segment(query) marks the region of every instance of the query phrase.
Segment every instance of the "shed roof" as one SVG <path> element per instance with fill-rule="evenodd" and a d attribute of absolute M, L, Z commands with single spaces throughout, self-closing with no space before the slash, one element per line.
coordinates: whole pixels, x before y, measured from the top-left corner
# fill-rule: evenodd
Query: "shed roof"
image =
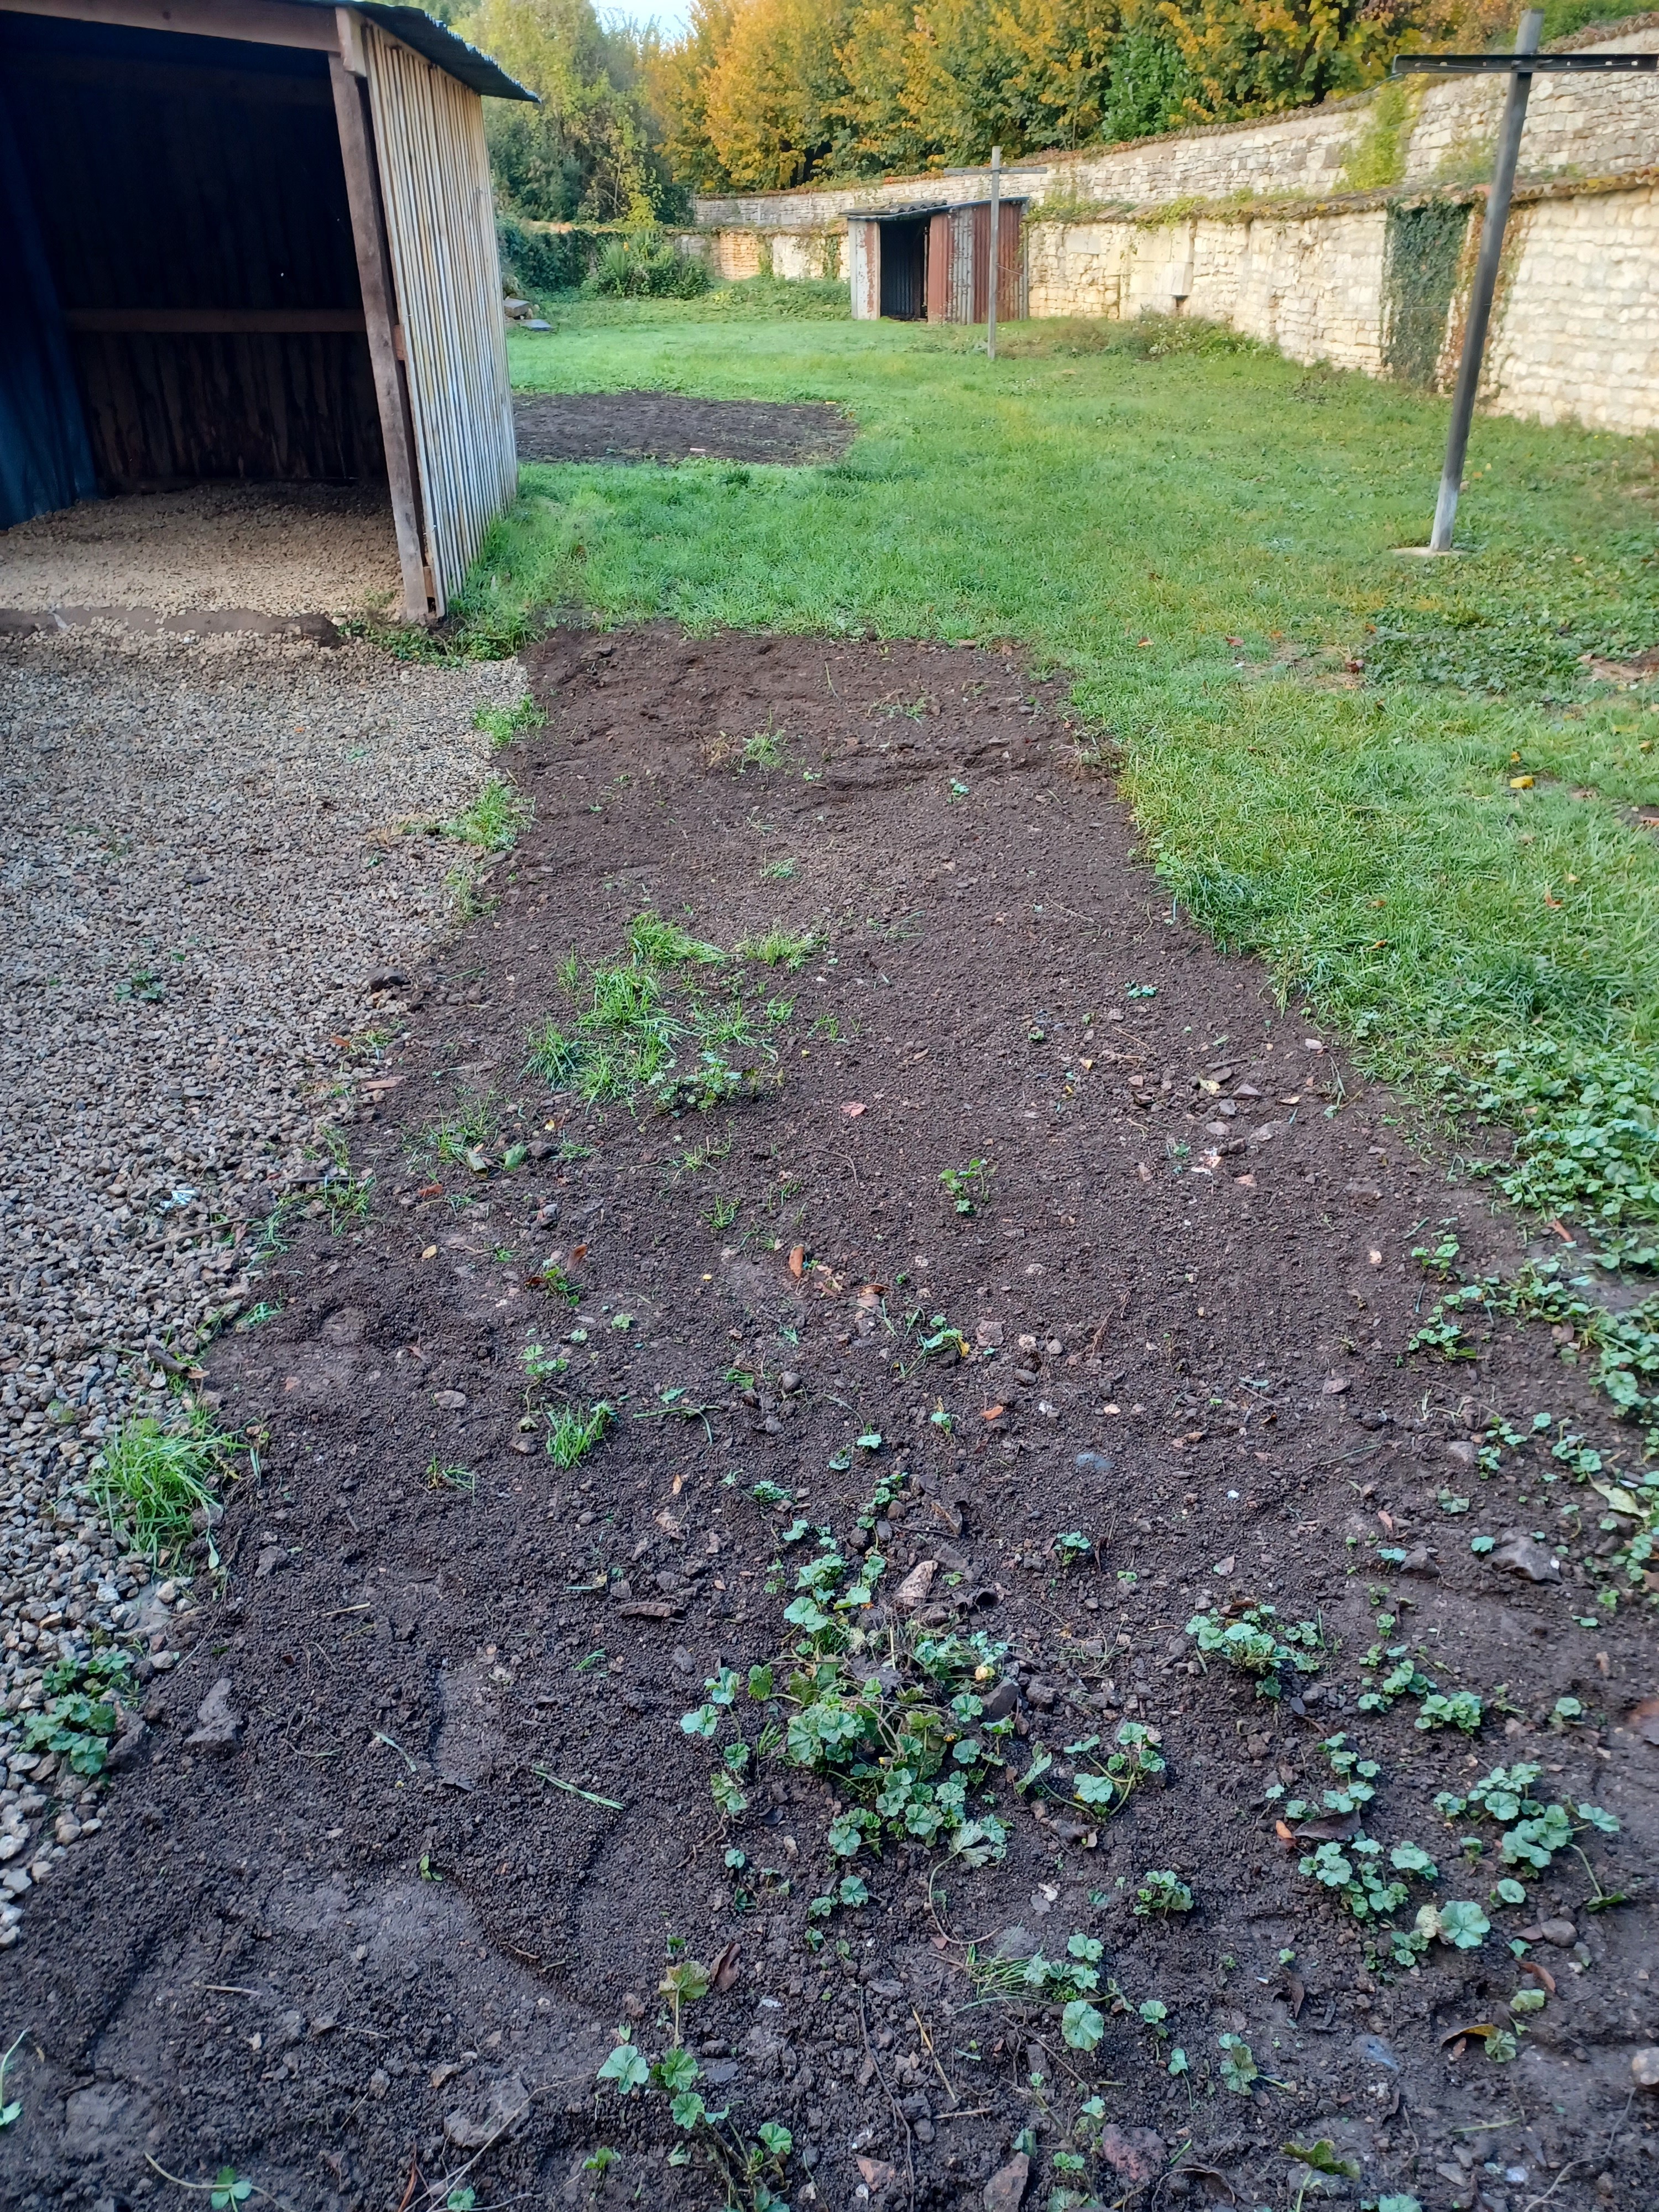
<path fill-rule="evenodd" d="M 915 220 L 925 216 L 969 208 L 989 205 L 988 195 L 976 198 L 957 200 L 939 199 L 848 210 L 847 221 L 878 222 Z M 1029 192 L 1014 192 L 1000 195 L 1000 205 L 1025 204 L 1030 197 Z"/>
<path fill-rule="evenodd" d="M 493 58 L 475 48 L 421 8 L 381 3 L 381 0 L 354 0 L 356 11 L 377 24 L 481 95 L 535 103 L 539 97 L 511 78 Z M 295 0 L 295 3 L 334 8 L 337 0 Z"/>

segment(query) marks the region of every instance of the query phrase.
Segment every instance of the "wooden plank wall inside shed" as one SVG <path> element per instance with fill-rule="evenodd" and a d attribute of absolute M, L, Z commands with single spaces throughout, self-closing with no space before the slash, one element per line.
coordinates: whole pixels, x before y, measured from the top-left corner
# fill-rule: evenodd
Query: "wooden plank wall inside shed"
<path fill-rule="evenodd" d="M 97 315 L 125 311 L 356 314 L 362 304 L 325 61 L 314 54 L 0 14 L 0 58 L 12 95 L 9 104 L 63 307 Z M 384 460 L 365 337 L 352 331 L 186 333 L 81 331 L 70 338 L 100 480 L 107 490 L 127 490 L 204 478 L 360 479 L 380 476 Z"/>

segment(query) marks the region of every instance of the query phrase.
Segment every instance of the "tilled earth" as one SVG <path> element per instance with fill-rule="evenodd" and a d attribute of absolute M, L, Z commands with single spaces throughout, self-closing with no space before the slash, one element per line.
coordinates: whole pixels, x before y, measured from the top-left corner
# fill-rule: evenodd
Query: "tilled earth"
<path fill-rule="evenodd" d="M 840 409 L 827 404 L 723 401 L 658 392 L 641 391 L 615 393 L 520 394 L 514 403 L 519 458 L 538 462 L 707 459 L 749 463 L 799 464 L 834 460 L 844 454 L 852 442 L 854 425 Z"/>
<path fill-rule="evenodd" d="M 255 1456 L 228 1493 L 222 1595 L 167 1632 L 100 1832 L 42 1896 L 7 1965 L 20 2122 L 0 2133 L 0 2197 L 21 2207 L 157 2202 L 226 2166 L 292 2207 L 726 2203 L 704 2131 L 681 2133 L 664 2093 L 595 2085 L 620 2027 L 659 2060 L 675 2035 L 664 1970 L 696 1959 L 714 1984 L 679 2009 L 729 2166 L 775 2122 L 792 2148 L 736 2179 L 746 2204 L 978 2207 L 1415 2200 L 1424 2208 L 1648 2207 L 1657 2196 L 1654 2094 L 1634 2086 L 1632 2054 L 1659 2039 L 1650 1893 L 1658 1826 L 1651 1638 L 1594 1601 L 1597 1516 L 1564 1518 L 1563 1429 L 1631 1457 L 1549 1334 L 1495 1322 L 1455 1365 L 1404 1351 L 1435 1296 L 1411 1252 L 1455 1233 L 1466 1262 L 1514 1264 L 1524 1240 L 1299 1011 L 1172 916 L 1109 786 L 1067 726 L 1064 690 L 993 652 L 652 631 L 553 636 L 530 672 L 550 719 L 513 757 L 538 818 L 484 887 L 495 902 L 420 978 L 408 1030 L 351 1132 L 375 1202 L 360 1230 L 307 1229 L 261 1286 L 277 1317 L 221 1340 L 207 1379 Z M 782 1619 L 820 1530 L 886 1559 L 853 1656 L 865 1673 L 932 1638 L 978 1635 L 1006 1775 L 980 1771 L 1007 1845 L 978 1868 L 912 1840 L 830 1860 L 861 1794 L 779 1753 L 788 1671 L 740 1686 L 803 1632 Z M 744 1093 L 705 1112 L 586 1108 L 526 1068 L 528 1033 L 576 1010 L 564 963 L 614 961 L 644 912 L 724 947 L 816 933 L 799 967 L 747 957 L 664 988 L 724 997 L 731 975 L 771 1053 Z M 1438 1865 L 1404 1905 L 1479 1903 L 1491 1932 L 1405 1965 L 1298 1863 L 1359 1826 L 1388 1846 L 1414 1840 Z M 1605 1809 L 1542 1869 L 1498 1864 L 1495 1829 L 1432 1799 L 1524 1759 L 1540 1800 Z M 1188 1621 L 1256 1601 L 1323 1632 L 1278 1700 L 1195 1646 Z M 1130 1722 L 1155 1730 L 1164 1764 L 1115 1816 L 1086 1809 L 1074 1784 Z M 1069 1955 L 1097 1975 L 1101 2039 L 1081 2050 L 1024 1962 Z M 1377 1767 L 1362 1811 L 1321 1815 L 1336 1735 Z M 1388 1711 L 1362 1708 L 1367 1651 L 1392 1639 L 1422 1670 Z M 568 1468 L 549 1452 L 552 1419 L 606 1404 L 612 1425 Z M 709 1780 L 741 1727 L 746 1809 L 723 1820 Z M 712 1742 L 681 1726 L 725 1668 L 739 1675 Z M 1421 1723 L 1457 1692 L 1483 1700 L 1477 1735 Z M 1187 1886 L 1189 1911 L 1135 1911 L 1153 1869 Z M 1328 2176 L 1283 2152 L 1325 2142 Z"/>

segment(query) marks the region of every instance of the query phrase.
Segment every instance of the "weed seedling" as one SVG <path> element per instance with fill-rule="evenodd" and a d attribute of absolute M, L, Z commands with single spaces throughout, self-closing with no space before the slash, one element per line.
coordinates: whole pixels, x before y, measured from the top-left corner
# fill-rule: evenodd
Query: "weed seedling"
<path fill-rule="evenodd" d="M 985 1197 L 994 1170 L 991 1164 L 976 1157 L 962 1167 L 949 1167 L 940 1172 L 939 1180 L 953 1203 L 955 1212 L 960 1216 L 972 1216 L 976 1209 L 976 1203 Z"/>
<path fill-rule="evenodd" d="M 1236 1601 L 1221 1613 L 1201 1613 L 1188 1622 L 1186 1633 L 1194 1638 L 1200 1656 L 1217 1656 L 1234 1668 L 1255 1680 L 1257 1695 L 1276 1700 L 1283 1694 L 1284 1676 L 1289 1671 L 1310 1675 L 1319 1671 L 1325 1641 L 1318 1625 L 1309 1621 L 1281 1626 L 1276 1609 L 1267 1603 L 1241 1605 Z"/>
<path fill-rule="evenodd" d="M 434 1456 L 428 1467 L 426 1478 L 428 1487 L 435 1490 L 446 1488 L 471 1496 L 475 1495 L 477 1478 L 473 1471 L 457 1464 L 443 1464 Z"/>
<path fill-rule="evenodd" d="M 67 1660 L 48 1670 L 42 1682 L 49 1700 L 42 1711 L 29 1717 L 24 1731 L 24 1749 L 32 1752 L 44 1751 L 65 1761 L 74 1772 L 88 1778 L 104 1771 L 110 1743 L 118 1731 L 120 1718 L 119 1695 L 125 1689 L 132 1662 L 127 1653 L 110 1648 L 96 1653 L 86 1661 Z"/>
<path fill-rule="evenodd" d="M 769 967 L 783 967 L 790 970 L 799 970 L 824 941 L 823 933 L 811 932 L 792 934 L 775 924 L 769 932 L 744 939 L 735 949 L 738 957 L 755 961 Z"/>
<path fill-rule="evenodd" d="M 763 879 L 777 881 L 792 880 L 798 872 L 798 863 L 793 858 L 782 858 L 763 864 L 760 872 Z"/>
<path fill-rule="evenodd" d="M 1224 2086 L 1235 2094 L 1249 2096 L 1261 2073 L 1249 2045 L 1236 2033 L 1224 2033 L 1218 2039 L 1222 2058 L 1220 2071 Z"/>
<path fill-rule="evenodd" d="M 505 708 L 482 703 L 474 711 L 472 727 L 489 736 L 493 748 L 499 750 L 507 747 L 520 731 L 544 727 L 546 719 L 544 712 L 527 693 L 511 707 Z"/>
<path fill-rule="evenodd" d="M 1194 1910 L 1194 1899 L 1191 1890 L 1172 1869 L 1152 1869 L 1143 1875 L 1136 1892 L 1133 1911 L 1137 1917 L 1168 1917 L 1170 1914 L 1184 1914 Z"/>

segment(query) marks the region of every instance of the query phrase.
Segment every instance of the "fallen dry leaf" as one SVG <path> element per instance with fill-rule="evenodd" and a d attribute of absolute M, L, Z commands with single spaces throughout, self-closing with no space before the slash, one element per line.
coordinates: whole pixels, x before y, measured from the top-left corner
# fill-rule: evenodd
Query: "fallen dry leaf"
<path fill-rule="evenodd" d="M 723 1993 L 730 1989 L 737 1980 L 741 1954 L 739 1943 L 735 1939 L 727 1943 L 716 1958 L 711 1973 L 711 1985 L 717 1993 Z"/>
<path fill-rule="evenodd" d="M 798 1244 L 790 1249 L 787 1263 L 791 1274 L 798 1279 L 802 1276 L 805 1262 L 805 1248 Z"/>
<path fill-rule="evenodd" d="M 1659 1745 L 1659 1698 L 1651 1698 L 1640 1702 L 1630 1711 L 1626 1717 L 1626 1725 L 1644 1741 L 1650 1744 Z"/>
<path fill-rule="evenodd" d="M 1557 1993 L 1557 1983 L 1550 1972 L 1539 1962 L 1531 1959 L 1523 1959 L 1519 1963 L 1519 1972 L 1534 1976 L 1552 1996 Z"/>
<path fill-rule="evenodd" d="M 866 1109 L 865 1104 L 860 1102 L 847 1102 L 842 1104 L 842 1112 L 849 1118 L 856 1118 L 863 1115 Z"/>
<path fill-rule="evenodd" d="M 1447 2031 L 1440 2038 L 1441 2047 L 1470 2038 L 1486 2039 L 1499 2032 L 1495 2022 L 1483 2021 L 1462 2025 Z"/>
<path fill-rule="evenodd" d="M 865 2185 L 872 2196 L 890 2187 L 896 2179 L 896 2170 L 890 2163 L 873 2159 L 865 2155 L 858 2155 L 856 2163 Z"/>
<path fill-rule="evenodd" d="M 586 1257 L 590 1246 L 585 1242 L 574 1246 L 571 1255 L 572 1265 L 578 1264 Z"/>

